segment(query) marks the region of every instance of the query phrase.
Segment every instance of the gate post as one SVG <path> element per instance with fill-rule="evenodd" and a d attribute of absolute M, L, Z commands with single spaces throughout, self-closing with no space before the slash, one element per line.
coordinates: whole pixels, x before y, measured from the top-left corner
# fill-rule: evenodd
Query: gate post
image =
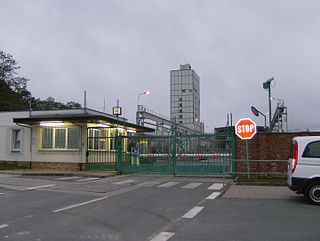
<path fill-rule="evenodd" d="M 236 135 L 234 131 L 232 131 L 232 167 L 231 165 L 232 170 L 231 175 L 232 173 L 232 177 L 236 177 L 236 170 L 237 172 L 236 167 Z"/>
<path fill-rule="evenodd" d="M 121 175 L 123 170 L 122 169 L 122 165 L 123 167 L 122 162 L 123 164 L 122 155 L 122 141 L 123 137 L 119 135 L 117 136 L 116 137 L 116 153 L 117 151 L 116 158 L 116 166 L 117 174 L 120 175 Z"/>
<path fill-rule="evenodd" d="M 172 173 L 175 177 L 176 173 L 176 132 L 174 132 L 174 134 L 171 138 L 172 154 L 171 152 L 172 158 Z"/>

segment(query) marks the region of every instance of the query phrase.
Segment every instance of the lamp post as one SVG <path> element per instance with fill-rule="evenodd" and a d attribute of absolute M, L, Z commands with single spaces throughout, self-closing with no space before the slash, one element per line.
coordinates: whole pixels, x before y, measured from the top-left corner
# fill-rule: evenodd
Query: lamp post
<path fill-rule="evenodd" d="M 271 123 L 271 81 L 275 80 L 274 79 L 273 77 L 269 79 L 263 83 L 263 88 L 266 90 L 268 90 L 268 94 L 269 108 L 269 132 L 273 131 L 272 130 Z"/>
<path fill-rule="evenodd" d="M 142 93 L 138 94 L 137 107 L 139 111 L 139 107 L 140 103 L 139 105 L 140 101 L 140 96 L 145 95 L 149 95 L 150 93 L 150 91 L 145 91 Z"/>
<path fill-rule="evenodd" d="M 260 113 L 264 118 L 265 126 L 265 131 L 267 129 L 266 124 L 266 115 L 261 112 L 258 110 L 253 106 L 251 106 L 251 111 L 252 111 L 254 115 L 258 117 Z"/>

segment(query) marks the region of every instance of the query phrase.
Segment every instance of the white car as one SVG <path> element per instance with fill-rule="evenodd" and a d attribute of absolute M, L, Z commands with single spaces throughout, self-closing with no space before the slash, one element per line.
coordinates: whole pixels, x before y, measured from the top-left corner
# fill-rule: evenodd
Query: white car
<path fill-rule="evenodd" d="M 297 137 L 293 138 L 292 146 L 288 163 L 288 187 L 292 190 L 298 193 L 303 194 L 314 204 L 320 205 L 320 136 L 305 136 L 301 137 Z"/>

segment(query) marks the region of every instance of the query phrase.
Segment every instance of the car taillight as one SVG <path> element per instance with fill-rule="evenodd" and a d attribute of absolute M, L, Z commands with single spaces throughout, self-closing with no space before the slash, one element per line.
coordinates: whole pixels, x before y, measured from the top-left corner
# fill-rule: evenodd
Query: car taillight
<path fill-rule="evenodd" d="M 293 174 L 297 166 L 298 162 L 298 144 L 299 143 L 295 142 L 293 147 L 293 151 L 292 164 L 292 172 Z"/>

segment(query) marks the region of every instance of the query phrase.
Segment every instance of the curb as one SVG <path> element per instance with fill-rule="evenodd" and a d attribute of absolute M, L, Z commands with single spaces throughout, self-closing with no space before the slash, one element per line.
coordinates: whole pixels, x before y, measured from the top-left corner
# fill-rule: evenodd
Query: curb
<path fill-rule="evenodd" d="M 14 175 L 27 176 L 73 176 L 88 177 L 92 177 L 105 178 L 115 176 L 118 174 L 114 171 L 96 172 L 87 172 L 83 171 L 73 172 L 53 171 L 27 171 L 9 170 L 7 171 L 0 171 L 0 174 Z"/>

